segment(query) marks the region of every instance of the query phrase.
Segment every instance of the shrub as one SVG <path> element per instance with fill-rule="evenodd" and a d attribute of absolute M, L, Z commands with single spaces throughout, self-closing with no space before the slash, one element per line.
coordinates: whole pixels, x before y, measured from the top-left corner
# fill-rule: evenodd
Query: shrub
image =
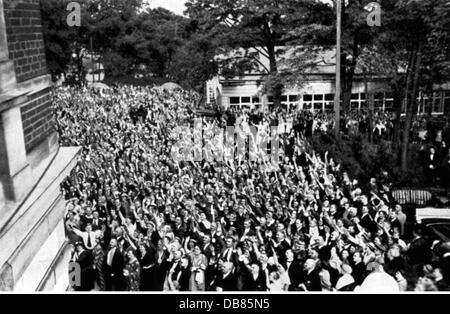
<path fill-rule="evenodd" d="M 334 134 L 328 133 L 317 133 L 311 138 L 310 143 L 313 149 L 323 156 L 328 151 L 330 156 L 342 165 L 342 170 L 349 173 L 350 177 L 358 179 L 361 183 L 366 184 L 373 177 L 377 178 L 383 171 L 387 171 L 392 179 L 394 186 L 415 188 L 416 187 L 423 187 L 424 179 L 422 167 L 420 163 L 420 152 L 417 146 L 411 146 L 409 160 L 409 168 L 407 174 L 402 174 L 399 164 L 399 149 L 393 149 L 391 142 L 387 141 L 381 141 L 375 144 L 368 142 L 367 138 L 360 136 L 335 138 Z"/>

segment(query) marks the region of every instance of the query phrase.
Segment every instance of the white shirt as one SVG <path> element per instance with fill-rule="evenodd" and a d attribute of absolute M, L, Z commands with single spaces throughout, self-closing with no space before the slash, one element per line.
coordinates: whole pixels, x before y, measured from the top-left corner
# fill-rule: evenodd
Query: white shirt
<path fill-rule="evenodd" d="M 73 229 L 75 234 L 76 234 L 81 237 L 85 246 L 88 250 L 92 250 L 95 247 L 96 243 L 96 233 L 91 231 L 92 232 L 83 232 L 77 229 Z M 89 238 L 90 240 L 90 246 L 88 246 Z"/>
<path fill-rule="evenodd" d="M 108 252 L 107 261 L 108 266 L 112 266 L 113 259 L 115 252 L 116 248 L 113 248 Z"/>

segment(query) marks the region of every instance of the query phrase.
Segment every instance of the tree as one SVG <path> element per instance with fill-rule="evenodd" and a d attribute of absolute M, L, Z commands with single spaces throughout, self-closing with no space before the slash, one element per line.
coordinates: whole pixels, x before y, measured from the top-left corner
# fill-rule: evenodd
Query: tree
<path fill-rule="evenodd" d="M 47 0 L 41 2 L 42 22 L 46 53 L 47 63 L 48 68 L 54 80 L 58 79 L 59 77 L 67 72 L 72 57 L 72 53 L 77 50 L 82 48 L 86 43 L 87 26 L 83 23 L 81 27 L 69 27 L 67 23 L 67 14 L 68 16 L 67 6 L 70 0 Z"/>
<path fill-rule="evenodd" d="M 363 47 L 372 46 L 378 31 L 376 27 L 370 27 L 367 22 L 367 17 L 369 13 L 370 5 L 374 0 L 356 0 L 354 1 L 342 1 L 342 38 L 341 67 L 342 101 L 343 111 L 345 112 L 349 110 L 354 79 L 356 75 L 356 71 Z"/>
<path fill-rule="evenodd" d="M 404 174 L 408 168 L 408 156 L 410 140 L 410 135 L 413 119 L 418 109 L 418 95 L 421 88 L 430 84 L 423 79 L 425 74 L 430 74 L 430 79 L 435 79 L 443 74 L 448 67 L 449 53 L 449 38 L 448 34 L 449 16 L 448 3 L 444 0 L 404 0 L 398 1 L 386 0 L 381 3 L 386 12 L 386 21 L 384 33 L 380 38 L 381 45 L 392 54 L 394 60 L 401 60 L 404 66 L 403 77 L 395 76 L 394 87 L 397 93 L 403 92 L 403 96 L 397 106 L 397 112 L 399 117 L 402 105 L 406 106 L 406 114 L 401 145 L 401 167 Z M 394 143 L 398 143 L 400 138 L 398 129 Z M 396 125 L 400 125 L 400 117 L 398 118 Z M 399 89 L 399 84 L 404 85 Z"/>
<path fill-rule="evenodd" d="M 274 96 L 274 105 L 278 107 L 281 103 L 281 97 L 285 82 L 281 78 L 280 64 L 278 57 L 283 51 L 278 47 L 286 47 L 290 44 L 297 43 L 307 37 L 303 34 L 299 34 L 296 30 L 302 26 L 311 24 L 308 14 L 326 6 L 322 2 L 311 0 L 248 0 L 244 1 L 226 0 L 189 0 L 187 4 L 187 12 L 191 19 L 197 22 L 204 33 L 208 35 L 217 45 L 217 54 L 224 56 L 220 61 L 220 67 L 224 76 L 241 76 L 245 73 L 251 71 L 261 73 L 266 75 L 265 85 L 268 92 Z M 260 56 L 263 56 L 269 60 L 268 66 L 262 62 Z M 324 15 L 314 15 L 320 17 Z"/>
<path fill-rule="evenodd" d="M 167 72 L 171 80 L 175 81 L 185 88 L 195 90 L 203 95 L 205 91 L 205 82 L 211 78 L 218 71 L 217 64 L 214 60 L 214 49 L 213 45 L 208 38 L 193 31 L 183 45 L 177 49 L 169 66 Z"/>
<path fill-rule="evenodd" d="M 357 67 L 357 72 L 362 73 L 365 91 L 369 121 L 369 142 L 373 143 L 373 132 L 374 126 L 373 122 L 374 110 L 374 99 L 375 93 L 383 91 L 383 86 L 379 91 L 375 88 L 369 88 L 369 79 L 376 77 L 389 77 L 394 76 L 398 69 L 395 63 L 392 63 L 392 59 L 388 58 L 388 56 L 379 50 L 379 47 L 375 46 L 369 46 L 361 49 L 360 55 Z"/>
<path fill-rule="evenodd" d="M 84 22 L 88 27 L 88 37 L 92 39 L 94 46 L 93 48 L 95 52 L 101 55 L 101 61 L 104 65 L 106 76 L 112 76 L 123 75 L 131 73 L 136 63 L 137 56 L 135 47 L 136 37 L 135 33 L 136 29 L 135 24 L 142 4 L 142 0 L 85 0 L 84 8 L 86 12 Z"/>
<path fill-rule="evenodd" d="M 136 23 L 136 41 L 135 45 L 137 60 L 140 64 L 144 64 L 154 73 L 162 77 L 167 75 L 170 66 L 174 59 L 176 53 L 186 40 L 187 36 L 185 30 L 185 26 L 188 22 L 186 18 L 177 15 L 165 9 L 159 8 L 141 13 L 137 18 Z"/>
<path fill-rule="evenodd" d="M 125 61 L 133 51 L 129 49 L 127 34 L 132 27 L 131 23 L 136 16 L 141 0 L 81 0 L 77 1 L 81 6 L 81 27 L 70 27 L 67 23 L 67 6 L 70 0 L 47 0 L 41 2 L 41 6 L 46 54 L 49 68 L 54 78 L 66 73 L 72 60 L 72 53 L 78 54 L 83 48 L 90 49 L 90 38 L 95 44 L 95 50 L 103 55 L 103 60 L 107 66 L 105 70 L 109 73 L 113 72 L 117 66 L 124 63 L 115 63 L 111 65 L 110 59 Z"/>

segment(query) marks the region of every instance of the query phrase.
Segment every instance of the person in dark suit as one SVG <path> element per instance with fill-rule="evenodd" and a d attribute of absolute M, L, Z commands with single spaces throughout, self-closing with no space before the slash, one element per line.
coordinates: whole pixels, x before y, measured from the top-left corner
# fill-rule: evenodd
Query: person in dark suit
<path fill-rule="evenodd" d="M 99 213 L 98 211 L 94 211 L 93 214 L 93 218 L 91 224 L 93 233 L 94 232 L 98 230 L 101 230 L 104 223 L 104 219 L 99 217 Z"/>
<path fill-rule="evenodd" d="M 367 275 L 366 266 L 363 261 L 362 256 L 360 252 L 355 252 L 353 256 L 353 264 L 354 262 L 352 269 L 353 269 L 352 276 L 354 278 L 355 282 L 357 285 L 361 285 L 366 277 Z"/>
<path fill-rule="evenodd" d="M 303 291 L 321 291 L 322 289 L 321 280 L 319 274 L 319 272 L 317 268 L 316 261 L 312 260 L 313 259 L 308 259 L 305 263 L 303 267 L 303 272 L 300 287 Z"/>
<path fill-rule="evenodd" d="M 298 287 L 300 283 L 302 272 L 302 268 L 300 264 L 296 259 L 295 261 L 295 256 L 292 250 L 288 249 L 285 254 L 286 256 L 286 260 L 282 265 L 285 270 L 288 274 L 290 281 L 289 291 L 295 291 Z"/>
<path fill-rule="evenodd" d="M 175 221 L 174 228 L 173 228 L 175 236 L 181 238 L 181 239 L 185 238 L 185 237 L 187 230 L 185 225 L 182 220 L 182 218 L 178 216 Z"/>
<path fill-rule="evenodd" d="M 407 262 L 414 267 L 414 273 L 417 274 L 418 270 L 425 265 L 430 263 L 432 259 L 432 254 L 431 245 L 430 241 L 426 239 L 423 235 L 423 230 L 421 226 L 417 225 L 414 230 L 414 238 L 411 242 L 408 249 L 406 254 L 407 256 Z"/>
<path fill-rule="evenodd" d="M 245 275 L 243 278 L 243 282 L 242 291 L 267 291 L 267 279 L 265 274 L 257 263 L 252 263 L 249 267 L 245 267 Z"/>
<path fill-rule="evenodd" d="M 234 245 L 234 239 L 231 237 L 227 237 L 225 243 L 225 247 L 222 251 L 220 255 L 220 258 L 224 261 L 233 263 L 235 266 L 238 265 L 239 261 L 238 255 L 235 250 Z"/>
<path fill-rule="evenodd" d="M 139 247 L 138 258 L 140 262 L 141 267 L 140 286 L 140 291 L 150 291 L 152 286 L 152 268 L 156 261 L 155 253 L 150 246 L 148 249 L 145 245 L 141 244 Z"/>
<path fill-rule="evenodd" d="M 426 181 L 427 185 L 431 187 L 435 185 L 436 181 L 436 175 L 439 163 L 435 148 L 431 147 L 428 154 L 427 153 L 424 162 L 425 173 Z"/>
<path fill-rule="evenodd" d="M 78 263 L 80 267 L 80 280 L 81 278 L 80 287 L 76 290 L 83 291 L 91 291 L 94 285 L 93 270 L 93 257 L 91 252 L 85 250 L 83 242 L 77 242 L 76 245 L 77 254 L 76 263 Z"/>
<path fill-rule="evenodd" d="M 222 233 L 222 228 L 217 226 L 217 224 L 216 223 L 212 223 L 211 226 L 211 234 L 210 232 L 211 238 L 211 243 L 215 246 L 216 252 L 221 252 L 224 247 L 226 246 L 225 239 L 225 238 Z M 219 227 L 220 229 L 220 230 L 218 229 Z"/>
<path fill-rule="evenodd" d="M 206 234 L 203 238 L 203 243 L 202 250 L 203 254 L 207 257 L 208 261 L 211 258 L 214 251 L 215 250 L 211 242 L 211 236 L 208 234 Z"/>
<path fill-rule="evenodd" d="M 377 229 L 377 225 L 370 213 L 369 210 L 368 206 L 362 206 L 362 213 L 360 223 L 361 226 L 371 232 L 375 232 Z"/>
<path fill-rule="evenodd" d="M 289 244 L 285 238 L 285 236 L 284 232 L 283 232 L 278 231 L 276 235 L 277 242 L 275 244 L 274 242 L 275 251 L 277 255 L 279 263 L 282 264 L 286 262 L 286 251 L 290 249 L 290 245 Z"/>
<path fill-rule="evenodd" d="M 237 234 L 241 236 L 243 234 L 244 226 L 238 221 L 237 216 L 235 212 L 231 212 L 229 215 L 229 216 L 224 225 L 224 228 L 228 231 L 230 231 L 231 227 L 232 229 L 233 227 Z"/>
<path fill-rule="evenodd" d="M 159 240 L 161 240 L 161 236 L 159 234 L 157 230 L 156 232 L 156 226 L 154 222 L 152 221 L 150 221 L 147 225 L 147 233 L 146 235 L 150 240 L 154 247 L 157 247 L 158 245 Z"/>
<path fill-rule="evenodd" d="M 222 266 L 222 270 L 218 277 L 216 282 L 215 285 L 216 287 L 216 291 L 220 292 L 225 291 L 236 291 L 237 287 L 237 280 L 236 276 L 234 272 L 234 267 L 232 263 L 230 262 L 224 262 Z"/>
<path fill-rule="evenodd" d="M 163 291 L 164 287 L 164 283 L 169 269 L 171 265 L 169 259 L 170 253 L 164 245 L 163 240 L 159 240 L 158 245 L 156 249 L 156 257 L 155 264 L 152 270 L 152 286 L 151 291 Z"/>
<path fill-rule="evenodd" d="M 191 274 L 189 257 L 185 256 L 178 260 L 174 261 L 169 272 L 168 277 L 169 286 L 171 291 L 189 291 L 189 287 Z"/>
<path fill-rule="evenodd" d="M 124 268 L 124 258 L 117 245 L 117 239 L 111 239 L 110 244 L 110 249 L 107 253 L 105 257 L 105 264 L 104 271 L 105 269 L 106 287 L 106 291 L 124 291 L 124 276 L 123 272 Z"/>

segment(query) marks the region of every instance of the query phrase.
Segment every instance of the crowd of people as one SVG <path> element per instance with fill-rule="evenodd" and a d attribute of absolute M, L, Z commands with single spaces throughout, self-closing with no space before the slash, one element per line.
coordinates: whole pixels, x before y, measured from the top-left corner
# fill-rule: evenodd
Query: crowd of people
<path fill-rule="evenodd" d="M 229 158 L 225 160 L 173 160 L 172 147 L 177 143 L 179 126 L 193 124 L 197 114 L 192 109 L 200 97 L 193 92 L 164 90 L 158 87 L 119 86 L 103 93 L 88 89 L 60 88 L 54 92 L 54 106 L 61 145 L 83 147 L 77 166 L 61 185 L 67 204 L 65 222 L 68 237 L 73 246 L 71 262 L 79 264 L 81 280 L 73 289 L 79 291 L 332 291 L 390 292 L 412 290 L 423 291 L 447 291 L 450 283 L 450 245 L 430 236 L 427 229 L 419 225 L 414 227 L 413 237 L 408 237 L 409 217 L 391 197 L 389 174 L 384 172 L 364 186 L 352 178 L 328 155 L 319 156 L 308 146 L 307 129 L 295 124 L 283 133 L 269 135 L 268 128 L 280 123 L 278 113 L 228 112 L 219 118 L 202 118 L 203 127 L 233 125 L 244 137 L 249 135 L 245 126 L 254 125 L 258 130 L 257 137 L 271 141 L 278 140 L 280 146 L 277 165 L 268 166 L 263 158 Z M 212 143 L 204 143 L 204 150 L 210 149 Z M 305 122 L 312 125 L 311 118 L 305 115 Z"/>

